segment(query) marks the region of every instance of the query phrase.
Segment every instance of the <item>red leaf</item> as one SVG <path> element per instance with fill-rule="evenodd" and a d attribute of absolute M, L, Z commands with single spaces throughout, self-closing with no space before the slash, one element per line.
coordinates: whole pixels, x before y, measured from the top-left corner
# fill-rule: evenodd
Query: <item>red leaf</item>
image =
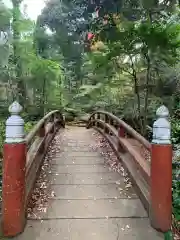
<path fill-rule="evenodd" d="M 88 33 L 87 38 L 89 39 L 87 40 L 92 40 L 94 38 L 94 34 L 92 33 Z"/>

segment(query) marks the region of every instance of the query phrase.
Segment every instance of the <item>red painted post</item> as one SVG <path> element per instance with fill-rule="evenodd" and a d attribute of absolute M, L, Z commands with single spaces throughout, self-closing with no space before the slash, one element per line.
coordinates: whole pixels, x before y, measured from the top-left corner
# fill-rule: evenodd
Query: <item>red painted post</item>
<path fill-rule="evenodd" d="M 26 145 L 24 137 L 24 121 L 19 115 L 22 109 L 18 102 L 14 102 L 9 108 L 9 112 L 13 115 L 9 117 L 6 123 L 6 140 L 4 146 L 3 172 L 3 184 L 2 188 L 3 192 L 2 197 L 2 229 L 4 237 L 13 237 L 23 232 L 25 225 L 25 179 L 26 157 Z"/>
<path fill-rule="evenodd" d="M 126 134 L 124 128 L 123 127 L 119 127 L 118 133 L 119 137 L 123 137 L 121 138 L 125 137 Z"/>
<path fill-rule="evenodd" d="M 158 117 L 153 126 L 153 136 L 151 158 L 151 174 L 150 203 L 150 207 L 149 212 L 151 224 L 156 230 L 163 232 L 167 232 L 171 229 L 172 219 L 172 147 L 170 139 L 170 124 L 168 120 L 169 112 L 165 106 L 161 106 L 156 113 Z"/>

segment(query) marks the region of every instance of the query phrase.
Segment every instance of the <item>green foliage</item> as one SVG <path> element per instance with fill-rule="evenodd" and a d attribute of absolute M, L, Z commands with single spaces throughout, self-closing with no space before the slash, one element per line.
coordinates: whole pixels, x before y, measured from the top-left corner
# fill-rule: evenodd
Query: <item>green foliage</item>
<path fill-rule="evenodd" d="M 0 31 L 4 31 L 5 32 L 8 28 L 9 30 L 10 25 L 11 11 L 6 7 L 2 1 L 3 0 L 0 0 L 0 15 L 1 19 L 0 24 Z"/>
<path fill-rule="evenodd" d="M 119 116 L 123 116 L 125 120 L 134 117 L 133 122 L 139 122 L 141 126 L 135 126 L 141 133 L 145 134 L 146 125 L 151 124 L 154 117 L 154 113 L 158 104 L 167 103 L 171 104 L 171 97 L 177 84 L 177 80 L 169 82 L 169 79 L 178 78 L 174 71 L 176 63 L 178 59 L 179 37 L 179 26 L 178 22 L 179 14 L 177 10 L 173 11 L 171 3 L 168 8 L 163 3 L 155 5 L 151 2 L 148 6 L 144 2 L 141 6 L 137 0 L 132 4 L 122 1 L 118 1 L 112 4 L 105 1 L 99 11 L 98 18 L 92 18 L 91 15 L 99 5 L 97 1 L 92 4 L 82 0 L 69 2 L 64 0 L 60 3 L 57 1 L 49 1 L 38 20 L 37 29 L 36 42 L 40 51 L 42 56 L 53 58 L 55 54 L 50 54 L 46 55 L 46 50 L 56 48 L 61 58 L 64 74 L 62 95 L 64 104 L 76 109 L 81 105 L 81 111 L 91 111 L 94 109 L 100 108 L 112 111 Z M 82 43 L 85 39 L 86 32 L 93 29 L 95 36 L 91 53 L 84 53 Z M 135 13 L 136 17 L 131 21 L 127 15 L 133 15 L 132 10 L 133 6 L 133 10 L 142 9 L 142 16 Z M 149 12 L 153 7 L 162 9 L 154 13 L 150 16 Z M 50 28 L 52 32 L 51 36 L 45 33 L 46 25 Z M 80 15 L 84 17 L 85 21 L 78 21 Z M 128 9 L 128 14 L 124 12 L 124 7 Z M 103 24 L 106 14 L 107 24 Z M 82 33 L 77 36 L 78 30 Z M 43 31 L 43 34 L 37 34 Z"/>
<path fill-rule="evenodd" d="M 174 176 L 173 185 L 173 213 L 177 221 L 180 221 L 180 174 L 179 170 L 176 169 L 176 175 Z M 180 162 L 179 160 L 177 161 L 178 167 L 179 168 L 180 166 Z"/>
<path fill-rule="evenodd" d="M 172 185 L 173 183 L 173 213 L 177 222 L 177 226 L 179 229 L 180 213 L 180 159 L 179 157 L 175 157 L 173 161 L 173 180 Z M 171 121 L 172 125 L 172 140 L 175 147 L 175 151 L 178 152 L 179 152 L 179 147 L 178 147 L 180 143 L 180 123 L 179 119 L 175 118 L 174 117 Z"/>
<path fill-rule="evenodd" d="M 5 138 L 5 122 L 4 121 L 0 121 L 0 134 L 1 132 L 0 137 L 0 159 L 2 159 L 3 147 L 4 142 Z"/>
<path fill-rule="evenodd" d="M 180 144 L 180 123 L 179 119 L 172 119 L 171 122 L 172 126 L 171 124 L 172 130 L 172 140 L 173 144 Z"/>
<path fill-rule="evenodd" d="M 25 123 L 24 129 L 25 131 L 26 136 L 30 131 L 31 131 L 34 126 L 35 126 L 36 122 L 29 122 Z"/>
<path fill-rule="evenodd" d="M 180 157 L 175 157 L 173 161 L 173 213 L 175 217 L 178 223 L 180 220 Z M 178 151 L 180 150 L 176 149 L 177 152 L 180 152 Z"/>
<path fill-rule="evenodd" d="M 171 231 L 167 231 L 169 232 L 164 233 L 164 240 L 173 240 L 173 236 Z"/>

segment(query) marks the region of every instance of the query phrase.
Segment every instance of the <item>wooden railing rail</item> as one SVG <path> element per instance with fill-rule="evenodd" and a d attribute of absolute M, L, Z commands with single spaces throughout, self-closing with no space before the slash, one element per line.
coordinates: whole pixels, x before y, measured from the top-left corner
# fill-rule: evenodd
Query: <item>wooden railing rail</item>
<path fill-rule="evenodd" d="M 27 149 L 28 149 L 26 163 L 26 200 L 27 204 L 30 196 L 31 196 L 31 192 L 36 179 L 43 160 L 49 146 L 59 128 L 65 126 L 65 122 L 62 114 L 57 110 L 56 110 L 49 113 L 40 120 L 26 137 Z"/>
<path fill-rule="evenodd" d="M 135 186 L 138 194 L 144 205 L 148 212 L 149 211 L 150 199 L 150 164 L 137 150 L 137 149 L 132 146 L 132 141 L 129 141 L 134 139 L 138 141 L 139 145 L 143 145 L 147 151 L 151 151 L 151 143 L 150 143 L 130 126 L 120 119 L 112 114 L 108 112 L 102 111 L 95 111 L 90 117 L 87 124 L 87 128 L 92 127 L 105 137 L 116 154 L 118 158 L 122 163 L 124 167 L 130 175 L 131 179 Z"/>
<path fill-rule="evenodd" d="M 146 149 L 150 151 L 151 149 L 151 144 L 142 136 L 130 126 L 120 119 L 111 113 L 104 111 L 96 111 L 91 115 L 89 119 L 89 124 L 94 118 L 95 122 L 97 119 L 101 119 L 101 116 L 104 116 L 104 123 L 110 123 L 108 124 L 112 125 L 117 128 L 123 128 L 125 131 L 127 133 L 135 139 L 139 141 Z"/>

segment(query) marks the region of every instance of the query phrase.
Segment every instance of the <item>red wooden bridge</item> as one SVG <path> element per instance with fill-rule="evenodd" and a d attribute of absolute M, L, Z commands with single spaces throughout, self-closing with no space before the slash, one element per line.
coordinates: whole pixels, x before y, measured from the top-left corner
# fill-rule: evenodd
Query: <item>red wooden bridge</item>
<path fill-rule="evenodd" d="M 36 239 L 40 240 L 51 239 L 105 239 L 118 240 L 123 239 L 154 240 L 163 239 L 163 233 L 169 231 L 171 227 L 171 214 L 172 148 L 169 139 L 169 123 L 167 119 L 168 114 L 164 106 L 158 110 L 158 120 L 154 123 L 153 143 L 149 142 L 127 124 L 111 113 L 100 111 L 93 113 L 88 120 L 87 127 L 65 126 L 65 120 L 62 113 L 58 111 L 52 111 L 39 121 L 32 131 L 24 139 L 23 128 L 24 123 L 19 114 L 21 110 L 20 105 L 16 102 L 10 106 L 11 117 L 7 120 L 6 135 L 6 142 L 4 146 L 3 183 L 2 224 L 3 236 L 29 240 Z M 121 163 L 132 183 L 128 188 L 123 173 L 114 172 L 105 162 L 100 149 L 89 147 L 97 145 L 93 132 L 99 132 L 109 143 L 118 160 L 117 164 Z"/>

